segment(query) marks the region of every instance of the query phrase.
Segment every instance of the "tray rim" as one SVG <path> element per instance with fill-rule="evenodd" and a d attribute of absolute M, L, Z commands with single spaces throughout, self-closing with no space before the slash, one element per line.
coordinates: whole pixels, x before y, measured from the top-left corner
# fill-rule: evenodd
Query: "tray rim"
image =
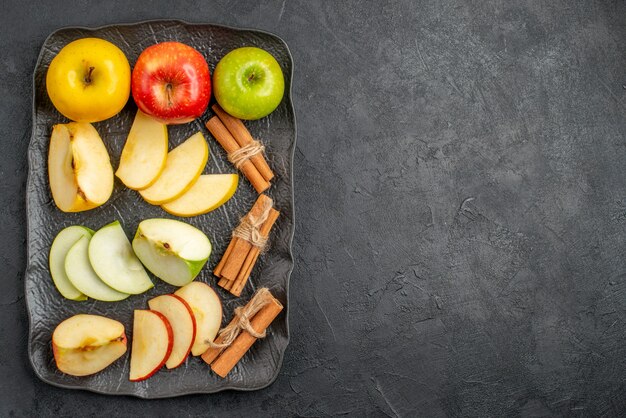
<path fill-rule="evenodd" d="M 176 23 L 188 26 L 209 26 L 243 32 L 243 31 L 259 33 L 274 37 L 283 44 L 291 63 L 291 70 L 289 74 L 289 88 L 286 95 L 293 117 L 294 130 L 290 153 L 291 164 L 290 171 L 291 218 L 293 223 L 288 241 L 289 255 L 291 265 L 287 273 L 285 291 L 287 303 L 289 300 L 289 295 L 291 275 L 295 264 L 293 254 L 293 241 L 296 229 L 295 214 L 294 169 L 293 165 L 297 140 L 297 119 L 292 96 L 295 61 L 287 43 L 280 35 L 261 29 L 246 27 L 238 27 L 207 22 L 193 22 L 181 19 L 148 19 L 134 22 L 114 23 L 91 27 L 87 26 L 62 26 L 49 33 L 41 45 L 31 78 L 32 94 L 31 110 L 32 114 L 31 125 L 31 132 L 27 154 L 28 169 L 26 183 L 25 201 L 26 221 L 26 264 L 24 274 L 24 288 L 25 302 L 28 319 L 28 360 L 36 376 L 42 381 L 50 385 L 65 389 L 80 390 L 110 396 L 130 396 L 142 399 L 164 399 L 190 395 L 211 394 L 218 393 L 228 390 L 247 392 L 264 389 L 275 382 L 282 368 L 285 352 L 289 346 L 291 335 L 289 321 L 290 302 L 287 305 L 285 311 L 286 342 L 285 349 L 279 353 L 278 365 L 273 376 L 264 384 L 253 387 L 226 386 L 213 390 L 196 390 L 152 396 L 148 396 L 132 392 L 112 392 L 85 386 L 59 383 L 48 379 L 42 375 L 33 362 L 33 356 L 31 340 L 33 323 L 29 299 L 27 295 L 27 280 L 31 258 L 30 249 L 30 243 L 29 198 L 28 187 L 31 183 L 32 150 L 31 146 L 35 136 L 36 94 L 36 69 L 40 66 L 44 51 L 43 46 L 47 44 L 50 38 L 65 30 L 79 30 L 94 31 L 116 27 L 125 27 L 156 23 Z"/>

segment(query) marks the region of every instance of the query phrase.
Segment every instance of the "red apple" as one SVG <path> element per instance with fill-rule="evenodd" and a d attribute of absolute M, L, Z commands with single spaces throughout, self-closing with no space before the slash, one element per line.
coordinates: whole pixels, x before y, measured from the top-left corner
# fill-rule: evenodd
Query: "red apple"
<path fill-rule="evenodd" d="M 146 48 L 140 55 L 132 72 L 131 89 L 133 97 L 138 107 L 145 113 L 166 124 L 180 124 L 190 122 L 203 114 L 207 107 L 211 96 L 211 79 L 208 65 L 202 54 L 190 46 L 177 42 L 163 42 Z"/>

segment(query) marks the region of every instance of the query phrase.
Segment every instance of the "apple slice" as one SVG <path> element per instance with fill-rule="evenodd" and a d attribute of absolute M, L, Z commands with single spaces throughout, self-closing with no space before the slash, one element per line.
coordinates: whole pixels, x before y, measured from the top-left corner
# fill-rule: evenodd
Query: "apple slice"
<path fill-rule="evenodd" d="M 168 369 L 176 368 L 182 364 L 190 353 L 196 334 L 196 325 L 194 316 L 192 310 L 185 300 L 179 296 L 171 294 L 168 294 L 159 296 L 148 301 L 149 308 L 164 315 L 170 324 L 173 332 L 173 345 L 171 354 L 165 364 Z"/>
<path fill-rule="evenodd" d="M 156 181 L 165 166 L 168 150 L 168 134 L 166 125 L 138 110 L 121 154 L 119 166 L 115 174 L 127 187 L 137 190 L 147 188 Z"/>
<path fill-rule="evenodd" d="M 127 341 L 123 324 L 117 321 L 98 315 L 79 314 L 71 317 L 60 323 L 55 329 L 52 336 L 52 345 L 53 353 L 58 369 L 63 372 L 75 376 L 87 376 L 101 371 L 123 355 L 127 349 Z"/>
<path fill-rule="evenodd" d="M 175 286 L 182 286 L 192 281 L 198 274 L 209 258 L 212 248 L 208 237 L 200 230 L 186 223 L 170 219 L 155 218 L 142 221 L 138 226 L 132 245 L 134 251 L 145 267 L 155 275 L 166 282 Z"/>
<path fill-rule="evenodd" d="M 122 300 L 127 298 L 129 294 L 116 291 L 104 283 L 95 272 L 90 264 L 88 252 L 90 237 L 83 236 L 70 248 L 65 259 L 65 270 L 68 278 L 74 287 L 87 296 L 97 300 L 112 302 Z"/>
<path fill-rule="evenodd" d="M 158 312 L 150 310 L 134 310 L 134 317 L 132 347 L 130 365 L 130 381 L 141 381 L 147 379 L 157 372 L 165 363 L 170 355 L 173 345 L 173 334 L 172 329 L 168 321 L 164 315 Z"/>
<path fill-rule="evenodd" d="M 155 205 L 159 205 L 174 200 L 186 192 L 200 176 L 207 162 L 209 153 L 208 145 L 202 133 L 199 132 L 193 135 L 180 145 L 168 153 L 164 169 L 154 183 L 149 187 L 139 191 L 142 197 L 148 202 Z"/>
<path fill-rule="evenodd" d="M 239 176 L 236 174 L 213 174 L 211 175 L 201 175 L 190 189 L 177 199 L 162 205 L 162 208 L 169 213 L 178 216 L 194 216 L 210 212 L 228 201 L 234 194 L 237 188 Z"/>
<path fill-rule="evenodd" d="M 190 283 L 176 291 L 175 295 L 179 296 L 184 299 L 191 308 L 196 321 L 196 336 L 191 351 L 193 356 L 198 356 L 204 353 L 209 347 L 206 341 L 213 341 L 218 333 L 222 320 L 222 304 L 216 292 L 208 285 L 202 282 L 196 282 Z"/>
<path fill-rule="evenodd" d="M 72 123 L 54 125 L 50 141 L 48 160 L 49 183 L 54 201 L 58 208 L 65 212 L 76 212 L 91 209 L 104 204 L 112 194 L 113 188 L 113 171 L 107 150 L 98 133 L 92 125 L 88 123 L 70 122 Z"/>
<path fill-rule="evenodd" d="M 135 294 L 143 293 L 154 286 L 139 260 L 135 255 L 130 243 L 123 230 L 119 221 L 115 221 L 99 229 L 93 236 L 89 244 L 89 260 L 95 272 L 105 284 L 122 293 Z"/>
<path fill-rule="evenodd" d="M 79 301 L 83 301 L 88 298 L 74 286 L 68 278 L 65 269 L 65 258 L 70 248 L 82 237 L 90 237 L 95 233 L 91 229 L 81 226 L 74 225 L 63 229 L 58 233 L 53 242 L 50 249 L 49 260 L 49 264 L 51 276 L 56 287 L 63 297 L 72 300 Z"/>

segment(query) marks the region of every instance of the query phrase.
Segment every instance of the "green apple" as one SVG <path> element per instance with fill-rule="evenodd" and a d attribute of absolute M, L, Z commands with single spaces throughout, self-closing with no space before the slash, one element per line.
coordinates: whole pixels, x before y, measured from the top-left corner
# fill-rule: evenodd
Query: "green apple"
<path fill-rule="evenodd" d="M 60 231 L 55 238 L 50 249 L 49 260 L 50 271 L 54 284 L 63 297 L 72 300 L 79 301 L 83 301 L 87 299 L 85 295 L 73 286 L 67 276 L 64 265 L 66 256 L 71 247 L 82 237 L 90 237 L 95 233 L 91 229 L 81 226 L 75 225 L 66 228 Z"/>
<path fill-rule="evenodd" d="M 94 270 L 104 283 L 116 290 L 123 293 L 134 294 L 143 293 L 154 286 L 139 260 L 135 255 L 128 239 L 119 221 L 115 221 L 99 229 L 93 236 L 89 244 L 89 260 Z"/>
<path fill-rule="evenodd" d="M 73 285 L 81 292 L 87 296 L 97 300 L 112 302 L 125 299 L 130 295 L 115 290 L 104 283 L 98 276 L 93 269 L 89 260 L 88 250 L 90 237 L 83 236 L 70 248 L 65 259 L 65 270 L 68 278 Z"/>
<path fill-rule="evenodd" d="M 198 274 L 209 258 L 212 248 L 211 244 L 207 236 L 200 230 L 186 223 L 170 219 L 155 218 L 142 221 L 138 226 L 132 245 L 134 252 L 148 270 L 164 281 L 175 286 L 183 286 L 192 281 Z"/>
<path fill-rule="evenodd" d="M 231 115 L 241 119 L 252 120 L 259 119 L 271 113 L 281 102 L 284 92 L 284 77 L 280 66 L 274 57 L 265 50 L 254 47 L 243 47 L 234 50 L 225 55 L 216 66 L 213 76 L 213 89 L 216 100 L 223 109 Z"/>

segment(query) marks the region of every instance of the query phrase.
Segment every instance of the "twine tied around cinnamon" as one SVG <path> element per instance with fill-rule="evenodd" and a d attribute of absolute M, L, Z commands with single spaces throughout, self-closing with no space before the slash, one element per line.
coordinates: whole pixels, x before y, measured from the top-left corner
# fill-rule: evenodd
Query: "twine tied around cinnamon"
<path fill-rule="evenodd" d="M 267 335 L 265 330 L 260 333 L 256 332 L 251 325 L 250 321 L 259 311 L 274 299 L 268 288 L 260 288 L 246 306 L 238 306 L 234 311 L 235 320 L 231 321 L 228 326 L 220 330 L 215 340 L 221 339 L 221 343 L 217 343 L 209 340 L 206 341 L 210 348 L 224 348 L 230 346 L 240 333 L 243 330 L 247 332 L 252 336 L 256 338 L 263 338 Z"/>
<path fill-rule="evenodd" d="M 252 140 L 251 142 L 244 146 L 232 152 L 227 155 L 228 160 L 239 170 L 242 164 L 258 154 L 264 152 L 265 148 L 261 142 L 257 140 Z"/>
<path fill-rule="evenodd" d="M 263 252 L 267 245 L 268 237 L 261 235 L 260 228 L 267 219 L 274 203 L 271 199 L 267 199 L 263 206 L 262 211 L 258 217 L 247 215 L 242 218 L 240 224 L 232 231 L 232 236 L 242 239 L 251 243 L 253 246 L 258 247 L 261 252 Z"/>

